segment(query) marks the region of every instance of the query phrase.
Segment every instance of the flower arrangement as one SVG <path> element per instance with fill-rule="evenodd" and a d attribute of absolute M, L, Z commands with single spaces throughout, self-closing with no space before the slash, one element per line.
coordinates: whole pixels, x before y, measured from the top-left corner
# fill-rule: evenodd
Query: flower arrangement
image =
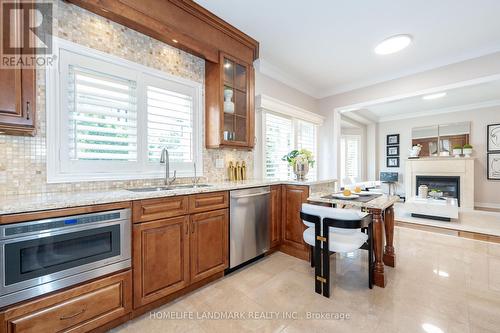
<path fill-rule="evenodd" d="M 289 165 L 293 167 L 296 163 L 297 162 L 302 163 L 306 163 L 310 166 L 313 167 L 315 162 L 312 152 L 306 149 L 301 149 L 299 150 L 293 150 L 287 154 L 282 157 L 282 161 L 287 161 Z"/>

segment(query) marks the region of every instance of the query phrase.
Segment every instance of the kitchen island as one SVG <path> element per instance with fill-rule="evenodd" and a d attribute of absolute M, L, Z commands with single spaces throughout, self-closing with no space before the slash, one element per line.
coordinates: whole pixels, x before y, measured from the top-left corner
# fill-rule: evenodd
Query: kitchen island
<path fill-rule="evenodd" d="M 387 281 L 384 274 L 384 264 L 391 267 L 395 267 L 395 259 L 396 257 L 393 244 L 394 232 L 394 204 L 401 199 L 397 196 L 381 195 L 367 202 L 354 200 L 340 199 L 331 197 L 332 192 L 315 192 L 309 196 L 307 200 L 311 203 L 328 204 L 334 206 L 354 206 L 368 211 L 373 216 L 374 230 L 374 250 L 375 254 L 374 281 L 375 285 L 381 287 L 385 287 Z M 384 239 L 383 228 L 385 231 L 385 248 L 384 245 Z"/>

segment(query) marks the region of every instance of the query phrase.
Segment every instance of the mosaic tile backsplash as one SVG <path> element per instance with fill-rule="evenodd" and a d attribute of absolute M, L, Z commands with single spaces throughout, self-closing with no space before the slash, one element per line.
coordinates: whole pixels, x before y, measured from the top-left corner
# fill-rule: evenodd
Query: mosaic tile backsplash
<path fill-rule="evenodd" d="M 204 83 L 204 60 L 144 35 L 73 5 L 59 1 L 54 1 L 54 34 L 61 38 L 108 53 L 184 78 Z M 44 70 L 37 70 L 37 132 L 35 137 L 28 137 L 0 135 L 0 195 L 38 194 L 48 192 L 87 191 L 162 185 L 162 179 L 119 181 L 103 181 L 51 184 L 46 183 L 46 141 L 45 74 Z M 216 168 L 216 159 L 223 159 L 226 166 L 229 160 L 246 161 L 248 178 L 253 177 L 253 152 L 247 151 L 203 149 L 204 179 L 210 182 L 227 180 L 226 168 Z M 179 179 L 179 182 L 189 182 L 191 178 Z"/>

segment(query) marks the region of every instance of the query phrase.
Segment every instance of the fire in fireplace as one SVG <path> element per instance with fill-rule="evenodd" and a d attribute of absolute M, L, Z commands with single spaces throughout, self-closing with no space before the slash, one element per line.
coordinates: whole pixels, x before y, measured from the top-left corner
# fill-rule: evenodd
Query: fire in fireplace
<path fill-rule="evenodd" d="M 418 194 L 418 190 L 419 186 L 423 185 L 427 185 L 430 191 L 434 189 L 443 192 L 443 198 L 456 198 L 460 207 L 460 176 L 420 176 L 416 175 L 416 194 Z"/>

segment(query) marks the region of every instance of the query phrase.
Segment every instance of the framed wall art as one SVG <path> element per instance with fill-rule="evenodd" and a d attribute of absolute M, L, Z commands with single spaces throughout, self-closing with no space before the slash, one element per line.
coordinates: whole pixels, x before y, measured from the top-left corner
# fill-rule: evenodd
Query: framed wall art
<path fill-rule="evenodd" d="M 399 156 L 399 146 L 387 146 L 387 155 L 388 157 L 395 156 Z"/>
<path fill-rule="evenodd" d="M 500 180 L 500 152 L 496 153 L 488 153 L 487 160 L 487 176 L 489 180 Z"/>
<path fill-rule="evenodd" d="M 500 152 L 500 124 L 492 124 L 487 126 L 487 148 L 488 152 Z"/>
<path fill-rule="evenodd" d="M 399 145 L 400 135 L 398 134 L 390 134 L 392 135 L 387 135 L 387 144 L 388 146 L 393 145 Z"/>
<path fill-rule="evenodd" d="M 396 168 L 400 166 L 400 161 L 399 157 L 387 157 L 387 167 L 394 168 Z"/>

